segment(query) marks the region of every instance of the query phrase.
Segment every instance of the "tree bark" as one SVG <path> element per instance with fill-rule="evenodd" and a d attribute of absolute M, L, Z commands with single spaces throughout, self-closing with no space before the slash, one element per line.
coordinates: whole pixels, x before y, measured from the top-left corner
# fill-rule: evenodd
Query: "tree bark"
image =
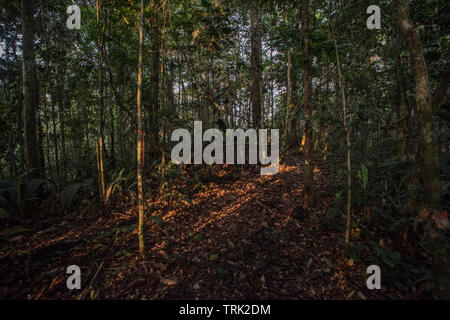
<path fill-rule="evenodd" d="M 150 122 L 149 135 L 150 144 L 149 153 L 151 159 L 158 155 L 159 145 L 159 124 L 157 114 L 160 108 L 159 99 L 160 66 L 161 66 L 160 58 L 161 54 L 160 52 L 161 46 L 161 35 L 158 18 L 158 9 L 160 4 L 160 0 L 151 0 L 151 13 L 150 17 L 151 31 L 151 66 L 150 89 L 150 110 L 149 124 Z"/>
<path fill-rule="evenodd" d="M 138 84 L 137 97 L 137 175 L 138 197 L 138 228 L 139 250 L 141 259 L 145 259 L 144 229 L 144 199 L 143 184 L 142 149 L 142 142 L 143 136 L 142 131 L 143 127 L 142 122 L 142 95 L 143 59 L 144 26 L 144 0 L 141 0 L 141 7 L 139 29 L 139 46 L 138 69 L 138 79 L 137 86 Z"/>
<path fill-rule="evenodd" d="M 306 119 L 305 120 L 305 149 L 304 172 L 304 186 L 305 204 L 310 207 L 313 203 L 313 180 L 312 163 L 313 159 L 312 150 L 313 141 L 312 128 L 312 106 L 311 102 L 312 88 L 311 65 L 309 54 L 309 10 L 310 0 L 303 0 L 302 4 L 301 23 L 301 32 L 303 39 L 303 76 L 304 98 L 304 107 Z"/>
<path fill-rule="evenodd" d="M 351 148 L 350 133 L 350 129 L 348 121 L 348 113 L 346 97 L 345 92 L 345 84 L 344 79 L 341 68 L 340 62 L 340 58 L 337 46 L 337 42 L 336 37 L 330 24 L 331 35 L 332 34 L 335 52 L 336 60 L 336 64 L 338 72 L 338 87 L 340 88 L 341 92 L 344 128 L 346 133 L 346 145 L 347 157 L 346 161 L 347 169 L 347 193 L 346 214 L 345 249 L 345 253 L 348 254 L 349 252 L 350 238 L 351 214 L 351 186 L 352 182 L 351 177 Z"/>
<path fill-rule="evenodd" d="M 254 128 L 257 129 L 261 128 L 261 115 L 262 103 L 261 99 L 262 85 L 262 47 L 261 40 L 262 36 L 261 7 L 261 0 L 252 0 L 250 9 L 251 23 L 251 93 L 252 115 L 252 120 Z"/>
<path fill-rule="evenodd" d="M 22 0 L 22 24 L 23 44 L 22 48 L 23 54 L 22 68 L 23 76 L 23 112 L 24 134 L 24 153 L 26 166 L 28 170 L 34 170 L 30 174 L 31 177 L 39 177 L 41 173 L 37 133 L 37 111 L 39 107 L 39 101 L 38 86 L 35 67 L 34 46 L 34 21 L 33 11 L 35 4 L 33 0 Z"/>
<path fill-rule="evenodd" d="M 292 87 L 291 78 L 291 74 L 292 76 L 291 69 L 292 63 L 291 56 L 291 52 L 289 48 L 288 51 L 288 55 L 287 53 L 288 58 L 287 65 L 287 97 L 286 114 L 284 132 L 284 141 L 285 147 L 283 148 L 287 151 L 289 149 L 290 145 L 290 135 L 292 134 L 289 130 L 290 117 L 291 109 L 291 85 Z"/>
<path fill-rule="evenodd" d="M 99 54 L 98 84 L 99 88 L 99 105 L 100 121 L 98 137 L 99 155 L 99 169 L 100 167 L 99 175 L 100 195 L 100 199 L 103 204 L 105 203 L 105 185 L 103 165 L 104 131 L 104 88 L 103 81 L 104 77 L 103 66 L 104 30 L 105 24 L 104 22 L 102 27 L 100 24 L 101 0 L 96 0 L 97 18 L 97 33 L 98 37 L 97 42 Z"/>
<path fill-rule="evenodd" d="M 425 202 L 423 210 L 431 212 L 431 217 L 440 210 L 439 153 L 437 139 L 432 125 L 433 121 L 433 112 L 427 70 L 420 39 L 414 25 L 409 13 L 409 6 L 408 2 L 404 0 L 400 0 L 398 4 L 398 24 L 400 29 L 407 41 L 411 58 L 411 65 L 415 79 L 416 101 L 418 111 L 419 139 L 420 150 L 423 160 L 421 171 L 425 189 Z M 426 227 L 430 239 L 430 243 L 432 255 L 434 281 L 439 297 L 450 299 L 450 272 L 448 260 L 448 256 L 445 244 L 445 236 L 443 232 L 437 228 L 433 220 L 428 220 Z"/>

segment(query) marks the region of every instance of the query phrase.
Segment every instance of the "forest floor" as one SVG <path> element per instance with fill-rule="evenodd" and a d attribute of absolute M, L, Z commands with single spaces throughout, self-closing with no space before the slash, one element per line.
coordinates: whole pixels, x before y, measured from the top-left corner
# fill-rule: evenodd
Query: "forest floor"
<path fill-rule="evenodd" d="M 366 264 L 345 259 L 342 253 L 342 234 L 329 231 L 320 222 L 333 198 L 328 192 L 328 173 L 315 168 L 316 204 L 309 210 L 303 209 L 303 177 L 299 155 L 287 154 L 277 175 L 265 177 L 263 182 L 257 169 L 242 170 L 239 166 L 222 166 L 214 168 L 202 190 L 189 196 L 191 204 L 176 206 L 161 201 L 161 197 L 147 195 L 147 214 L 162 216 L 163 226 L 158 225 L 153 219 L 146 219 L 146 261 L 138 259 L 136 209 L 133 200 L 118 196 L 103 210 L 95 210 L 88 214 L 77 211 L 45 221 L 27 232 L 0 242 L 0 298 L 41 299 L 387 299 L 399 299 L 406 298 L 398 290 L 384 286 L 381 290 L 368 290 L 366 286 Z M 81 267 L 82 290 L 69 290 L 66 286 L 68 265 L 77 265 Z"/>

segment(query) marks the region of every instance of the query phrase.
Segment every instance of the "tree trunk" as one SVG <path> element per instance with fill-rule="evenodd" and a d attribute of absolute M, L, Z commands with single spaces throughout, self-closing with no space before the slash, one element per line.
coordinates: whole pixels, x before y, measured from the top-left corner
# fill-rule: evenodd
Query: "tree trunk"
<path fill-rule="evenodd" d="M 291 85 L 292 87 L 291 80 L 291 67 L 292 63 L 291 58 L 291 53 L 290 49 L 288 49 L 288 53 L 287 72 L 287 97 L 286 114 L 284 132 L 284 143 L 285 145 L 284 150 L 288 150 L 290 146 L 290 135 L 293 134 L 289 131 L 290 115 L 292 107 L 291 106 Z"/>
<path fill-rule="evenodd" d="M 62 171 L 62 180 L 64 184 L 66 177 L 66 150 L 65 145 L 66 147 L 65 134 L 65 130 L 64 111 L 65 107 L 63 102 L 63 98 L 64 92 L 63 86 L 57 85 L 58 91 L 57 95 L 58 109 L 58 114 L 60 126 L 61 144 L 61 149 Z M 60 82 L 64 81 L 64 76 L 62 76 L 59 80 Z"/>
<path fill-rule="evenodd" d="M 24 153 L 26 166 L 28 170 L 35 169 L 29 176 L 36 177 L 40 176 L 41 170 L 39 156 L 37 132 L 37 111 L 39 107 L 39 101 L 38 86 L 34 61 L 34 19 L 33 12 L 35 5 L 34 0 L 22 0 L 22 24 L 23 44 L 22 48 L 23 52 L 22 70 L 23 74 L 23 111 L 24 133 Z"/>
<path fill-rule="evenodd" d="M 261 115 L 262 103 L 261 99 L 262 85 L 262 51 L 261 36 L 262 32 L 261 11 L 261 0 L 252 0 L 250 7 L 251 25 L 251 93 L 252 115 L 253 125 L 255 129 L 261 128 Z"/>
<path fill-rule="evenodd" d="M 303 53 L 304 57 L 303 62 L 303 76 L 304 98 L 304 107 L 306 119 L 305 120 L 305 149 L 304 172 L 304 186 L 305 202 L 306 206 L 311 206 L 313 203 L 313 195 L 312 148 L 313 143 L 312 128 L 312 106 L 311 102 L 312 88 L 311 65 L 309 54 L 309 10 L 310 0 L 303 0 L 302 4 L 301 25 L 301 31 L 303 39 Z"/>
<path fill-rule="evenodd" d="M 145 259 L 144 229 L 144 199 L 143 184 L 142 149 L 142 142 L 143 136 L 142 131 L 143 127 L 142 122 L 142 94 L 143 60 L 144 24 L 144 0 L 141 0 L 141 8 L 139 28 L 139 46 L 138 69 L 138 79 L 137 86 L 138 84 L 137 97 L 137 174 L 138 196 L 138 227 L 139 249 L 141 259 Z"/>
<path fill-rule="evenodd" d="M 289 126 L 288 131 L 289 129 L 289 147 L 297 147 L 299 144 L 299 140 L 297 134 L 297 125 L 298 123 L 297 118 L 299 110 L 298 99 L 297 71 L 298 64 L 294 58 L 291 65 L 291 72 L 290 76 L 291 82 L 291 89 L 290 93 L 291 97 L 291 105 L 292 107 L 290 111 L 291 117 L 290 116 Z"/>
<path fill-rule="evenodd" d="M 351 151 L 350 130 L 348 120 L 348 114 L 346 98 L 345 91 L 345 84 L 340 64 L 340 58 L 337 46 L 337 42 L 335 34 L 334 34 L 331 26 L 330 24 L 330 28 L 333 39 L 334 46 L 339 79 L 338 83 L 338 87 L 340 87 L 341 92 L 342 106 L 343 112 L 344 128 L 346 133 L 347 169 L 347 193 L 346 216 L 345 246 L 345 253 L 348 254 L 349 252 L 350 239 L 351 213 L 351 182 L 352 184 L 351 175 Z"/>
<path fill-rule="evenodd" d="M 98 138 L 99 153 L 99 166 L 100 170 L 99 173 L 100 195 L 100 199 L 103 204 L 105 203 L 105 186 L 103 164 L 103 151 L 104 145 L 103 141 L 104 131 L 104 91 L 103 80 L 104 76 L 103 71 L 103 52 L 104 32 L 105 22 L 101 28 L 100 24 L 101 0 L 97 0 L 96 4 L 97 14 L 97 32 L 98 38 L 99 64 L 98 75 L 99 97 L 99 104 L 100 122 Z"/>
<path fill-rule="evenodd" d="M 410 177 L 407 183 L 407 193 L 406 200 L 402 209 L 402 213 L 405 219 L 413 216 L 416 212 L 416 200 L 420 182 L 420 170 L 419 157 L 414 155 L 412 151 L 412 146 L 410 125 L 411 121 L 411 106 L 408 100 L 407 93 L 407 84 L 404 72 L 404 65 L 400 53 L 403 48 L 403 42 L 398 29 L 398 39 L 396 57 L 397 94 L 398 106 L 397 138 L 399 138 L 398 147 L 398 157 L 402 160 L 408 161 L 412 168 Z M 402 237 L 403 245 L 407 245 L 409 230 L 410 230 L 409 225 L 405 225 Z"/>
<path fill-rule="evenodd" d="M 60 172 L 59 167 L 59 157 L 58 144 L 58 140 L 56 131 L 57 127 L 56 122 L 55 101 L 56 97 L 52 88 L 50 93 L 51 97 L 51 102 L 50 100 L 51 106 L 52 123 L 53 131 L 53 140 L 55 156 L 55 166 L 57 175 L 59 176 Z"/>
<path fill-rule="evenodd" d="M 437 138 L 433 129 L 433 114 L 427 70 L 420 39 L 409 14 L 409 6 L 408 2 L 404 0 L 400 0 L 398 4 L 398 24 L 407 41 L 411 57 L 411 66 L 414 74 L 418 115 L 420 149 L 423 159 L 421 171 L 425 189 L 425 197 L 424 212 L 431 212 L 426 228 L 430 237 L 430 241 L 432 256 L 434 281 L 439 295 L 443 298 L 450 299 L 450 271 L 448 261 L 448 257 L 445 244 L 445 236 L 433 219 L 440 210 L 439 152 L 438 147 Z"/>
<path fill-rule="evenodd" d="M 150 90 L 150 114 L 149 121 L 150 125 L 149 132 L 149 138 L 150 142 L 149 155 L 151 159 L 158 155 L 159 145 L 159 126 L 157 112 L 158 114 L 160 108 L 159 101 L 160 64 L 161 35 L 158 18 L 158 9 L 160 4 L 160 0 L 151 0 L 151 13 L 150 17 L 151 31 L 151 67 Z"/>

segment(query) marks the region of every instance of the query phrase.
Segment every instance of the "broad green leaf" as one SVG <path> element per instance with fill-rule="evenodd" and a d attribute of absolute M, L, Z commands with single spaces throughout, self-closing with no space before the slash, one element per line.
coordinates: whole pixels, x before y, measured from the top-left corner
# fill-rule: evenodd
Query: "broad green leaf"
<path fill-rule="evenodd" d="M 362 178 L 363 187 L 365 190 L 367 185 L 368 179 L 368 171 L 367 167 L 363 164 L 361 164 L 361 168 Z"/>
<path fill-rule="evenodd" d="M 386 264 L 393 268 L 395 266 L 393 262 L 390 258 L 386 257 L 384 257 L 383 260 Z"/>

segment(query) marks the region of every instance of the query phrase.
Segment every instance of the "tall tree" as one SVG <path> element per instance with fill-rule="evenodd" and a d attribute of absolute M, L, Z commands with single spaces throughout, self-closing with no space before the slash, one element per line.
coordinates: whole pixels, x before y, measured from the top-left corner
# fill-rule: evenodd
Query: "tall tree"
<path fill-rule="evenodd" d="M 143 54 L 144 32 L 143 28 L 144 22 L 144 11 L 145 9 L 144 0 L 141 0 L 141 7 L 139 27 L 139 53 L 138 60 L 137 103 L 137 175 L 138 197 L 138 228 L 139 248 L 139 252 L 142 259 L 146 258 L 145 257 L 144 228 L 144 199 L 143 184 L 142 147 L 142 142 L 143 136 L 142 132 L 143 128 L 142 119 L 142 88 L 143 66 Z"/>
<path fill-rule="evenodd" d="M 261 128 L 262 92 L 262 45 L 261 41 L 262 35 L 262 30 L 261 7 L 262 5 L 261 0 L 252 0 L 250 7 L 251 29 L 251 94 L 252 114 L 253 126 L 257 129 Z"/>
<path fill-rule="evenodd" d="M 313 145 L 312 124 L 312 106 L 311 102 L 312 88 L 311 63 L 309 49 L 309 12 L 310 0 L 302 0 L 301 27 L 301 32 L 303 40 L 303 78 L 304 98 L 305 126 L 305 133 L 304 180 L 304 187 L 305 203 L 307 206 L 311 206 L 313 202 L 313 192 L 312 149 Z"/>
<path fill-rule="evenodd" d="M 433 122 L 433 111 L 427 69 L 423 53 L 421 42 L 409 13 L 409 3 L 405 0 L 398 1 L 398 25 L 406 40 L 410 51 L 411 63 L 415 81 L 416 101 L 418 112 L 418 117 L 420 150 L 423 161 L 421 169 L 425 190 L 425 203 L 422 209 L 425 214 L 431 218 L 428 222 L 427 227 L 431 242 L 435 285 L 437 286 L 438 292 L 442 297 L 450 299 L 450 270 L 448 260 L 448 256 L 445 244 L 445 236 L 438 226 L 433 220 L 439 219 L 441 209 L 440 204 L 439 156 L 438 141 L 432 126 Z"/>
<path fill-rule="evenodd" d="M 292 50 L 288 49 L 287 58 L 287 93 L 286 91 L 287 97 L 286 116 L 285 120 L 284 137 L 285 148 L 286 150 L 290 147 L 289 143 L 291 139 L 290 137 L 293 133 L 289 131 L 290 115 L 292 108 L 292 99 L 291 101 L 292 94 L 291 92 L 292 88 L 292 83 L 291 79 L 292 71 L 291 73 L 292 66 L 291 55 L 291 51 Z"/>
<path fill-rule="evenodd" d="M 151 65 L 150 88 L 150 108 L 149 113 L 150 115 L 149 120 L 150 126 L 149 131 L 150 145 L 149 152 L 152 157 L 156 156 L 158 154 L 159 136 L 159 126 L 157 113 L 159 112 L 160 105 L 159 101 L 160 81 L 160 77 L 161 61 L 160 63 L 161 36 L 158 12 L 160 5 L 160 0 L 151 0 L 151 12 L 150 16 L 151 32 Z"/>
<path fill-rule="evenodd" d="M 351 177 L 351 151 L 350 130 L 348 118 L 348 114 L 347 101 L 345 93 L 345 84 L 341 66 L 340 59 L 336 37 L 333 31 L 330 20 L 330 29 L 333 40 L 334 48 L 335 49 L 336 65 L 338 72 L 338 80 L 337 82 L 341 92 L 342 107 L 343 115 L 344 128 L 346 135 L 346 149 L 347 181 L 347 191 L 346 214 L 345 243 L 346 249 L 346 254 L 348 254 L 349 246 L 350 242 L 351 210 L 351 186 L 352 182 Z"/>
<path fill-rule="evenodd" d="M 22 0 L 22 31 L 23 37 L 22 44 L 23 59 L 22 63 L 23 95 L 23 112 L 24 134 L 24 151 L 26 165 L 28 170 L 35 169 L 31 175 L 35 177 L 39 176 L 41 171 L 40 164 L 39 151 L 37 133 L 37 113 L 39 106 L 39 99 L 38 84 L 36 75 L 35 64 L 34 41 L 34 15 L 35 1 L 31 0 Z"/>
<path fill-rule="evenodd" d="M 100 19 L 101 9 L 102 11 L 101 4 L 102 6 L 101 0 L 97 0 L 96 2 L 97 16 L 96 14 L 97 22 L 97 34 L 98 38 L 97 41 L 99 57 L 98 79 L 99 95 L 99 105 L 100 121 L 98 139 L 98 163 L 100 195 L 101 202 L 104 203 L 105 201 L 105 182 L 104 177 L 103 156 L 104 142 L 103 144 L 104 132 L 104 87 L 103 56 L 104 42 L 105 22 L 101 27 Z"/>

